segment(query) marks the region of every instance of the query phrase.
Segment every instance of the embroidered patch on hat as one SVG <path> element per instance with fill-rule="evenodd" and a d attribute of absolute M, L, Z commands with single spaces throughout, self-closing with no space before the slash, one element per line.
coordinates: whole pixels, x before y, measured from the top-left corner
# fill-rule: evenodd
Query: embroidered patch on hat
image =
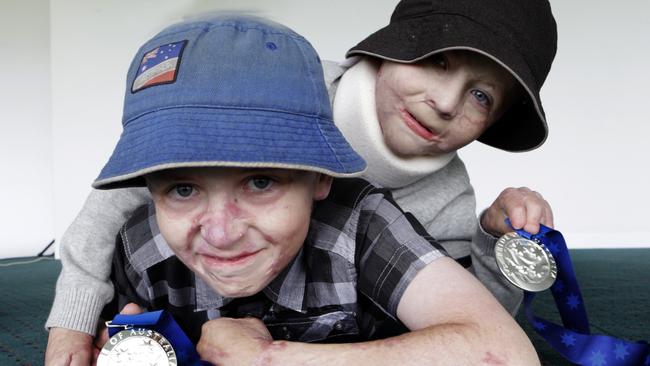
<path fill-rule="evenodd" d="M 144 54 L 131 88 L 132 93 L 136 92 L 149 87 L 162 84 L 167 84 L 175 82 L 183 50 L 187 42 L 186 40 L 162 45 Z"/>

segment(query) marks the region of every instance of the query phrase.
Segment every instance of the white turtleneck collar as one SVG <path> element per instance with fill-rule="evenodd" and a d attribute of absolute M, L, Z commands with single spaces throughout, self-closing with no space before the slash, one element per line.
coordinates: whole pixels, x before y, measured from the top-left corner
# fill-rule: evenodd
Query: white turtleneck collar
<path fill-rule="evenodd" d="M 447 165 L 455 155 L 455 152 L 445 154 L 432 157 L 403 158 L 396 155 L 386 146 L 376 114 L 375 93 L 376 78 L 378 69 L 374 64 L 366 59 L 362 59 L 346 71 L 341 78 L 337 87 L 333 105 L 333 116 L 336 124 L 350 144 L 367 161 L 367 168 L 363 176 L 373 183 L 388 188 L 399 188 L 409 185 Z"/>

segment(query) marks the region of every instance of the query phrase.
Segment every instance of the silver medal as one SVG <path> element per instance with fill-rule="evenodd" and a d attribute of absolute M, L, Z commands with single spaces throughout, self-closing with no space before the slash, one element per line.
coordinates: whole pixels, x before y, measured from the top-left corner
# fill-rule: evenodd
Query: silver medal
<path fill-rule="evenodd" d="M 176 354 L 170 342 L 163 336 L 159 333 L 149 329 L 125 329 L 112 336 L 102 349 L 99 355 L 97 362 L 97 366 L 109 366 L 118 365 L 149 366 L 153 365 L 164 366 L 177 366 Z"/>
<path fill-rule="evenodd" d="M 495 253 L 497 264 L 500 270 L 508 280 L 516 286 L 526 291 L 537 292 L 545 290 L 552 286 L 556 279 L 557 275 L 557 267 L 554 259 L 549 250 L 538 242 L 521 237 L 515 231 L 504 235 L 498 239 L 495 248 Z"/>

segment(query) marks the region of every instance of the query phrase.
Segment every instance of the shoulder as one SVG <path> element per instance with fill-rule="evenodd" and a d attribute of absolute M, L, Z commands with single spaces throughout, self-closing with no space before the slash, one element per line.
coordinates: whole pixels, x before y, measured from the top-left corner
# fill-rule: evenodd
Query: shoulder
<path fill-rule="evenodd" d="M 362 266 L 368 257 L 368 253 L 374 251 L 386 252 L 405 251 L 413 253 L 415 257 L 428 257 L 433 254 L 432 259 L 440 255 L 444 255 L 444 251 L 426 231 L 413 215 L 405 212 L 395 203 L 389 190 L 376 187 L 362 179 L 335 179 L 330 194 L 327 199 L 319 202 L 314 206 L 310 231 L 313 237 L 325 242 L 333 242 L 337 243 L 346 242 L 355 252 L 354 262 Z"/>
<path fill-rule="evenodd" d="M 395 201 L 389 189 L 379 188 L 362 179 L 334 179 L 329 196 L 324 200 L 316 203 L 312 215 L 312 220 L 324 224 L 331 225 L 342 231 L 349 230 L 353 228 L 355 232 L 346 232 L 351 235 L 366 230 L 368 225 L 373 224 L 411 232 L 417 236 L 428 236 L 426 232 L 412 215 L 403 211 Z"/>
<path fill-rule="evenodd" d="M 458 155 L 456 154 L 445 166 L 410 185 L 418 190 L 421 185 L 440 185 L 435 189 L 444 188 L 457 189 L 456 185 L 462 189 L 468 186 L 471 186 L 468 172 L 464 163 Z M 449 187 L 443 186 L 450 184 L 454 186 Z"/>
<path fill-rule="evenodd" d="M 352 209 L 356 208 L 367 200 L 369 196 L 384 197 L 390 196 L 390 192 L 385 189 L 381 189 L 377 187 L 365 180 L 360 178 L 343 178 L 341 179 L 334 179 L 330 193 L 326 200 L 328 202 Z"/>
<path fill-rule="evenodd" d="M 334 179 L 330 193 L 326 201 L 330 203 L 354 210 L 363 210 L 376 209 L 382 203 L 395 207 L 396 211 L 402 211 L 398 204 L 395 200 L 391 189 L 378 187 L 366 180 L 361 178 L 346 178 L 342 179 Z"/>
<path fill-rule="evenodd" d="M 346 259 L 358 277 L 355 281 L 358 291 L 380 306 L 388 314 L 395 316 L 398 302 L 404 290 L 417 272 L 435 259 L 445 256 L 445 252 L 411 215 L 402 211 L 394 202 L 388 190 L 378 188 L 361 179 L 335 179 L 329 197 L 315 205 L 307 244 L 324 251 Z"/>
<path fill-rule="evenodd" d="M 133 252 L 138 250 L 144 246 L 154 236 L 149 223 L 151 218 L 155 220 L 155 211 L 153 207 L 153 203 L 147 203 L 136 208 L 124 223 L 120 230 L 120 237 L 122 240 L 122 244 L 129 250 L 126 252 Z"/>
<path fill-rule="evenodd" d="M 330 101 L 333 101 L 340 79 L 347 69 L 348 68 L 337 62 L 325 60 L 322 60 L 323 74 Z"/>
<path fill-rule="evenodd" d="M 463 217 L 468 215 L 475 216 L 475 197 L 465 165 L 459 157 L 455 156 L 451 161 L 442 168 L 417 181 L 399 188 L 393 189 L 393 193 L 399 205 L 405 210 L 413 213 L 425 226 L 430 227 L 432 221 L 451 208 L 462 205 Z M 462 221 L 453 214 L 449 218 L 461 225 Z M 458 210 L 454 208 L 453 213 Z"/>
<path fill-rule="evenodd" d="M 307 245 L 343 257 L 349 264 L 354 262 L 355 243 L 362 209 L 368 205 L 369 197 L 377 197 L 380 201 L 383 196 L 376 187 L 362 179 L 334 179 L 329 195 L 325 200 L 315 202 L 312 212 Z"/>
<path fill-rule="evenodd" d="M 376 187 L 363 179 L 353 178 L 334 179 L 329 195 L 326 199 L 315 203 L 311 218 L 308 243 L 318 248 L 339 254 L 352 263 L 355 262 L 355 251 L 360 251 L 362 239 L 371 229 L 385 227 L 389 222 L 393 222 L 404 214 L 394 202 L 389 190 Z"/>
<path fill-rule="evenodd" d="M 349 68 L 340 63 L 335 61 L 323 60 L 322 62 L 323 72 L 325 80 L 328 84 L 341 77 L 342 74 Z"/>
<path fill-rule="evenodd" d="M 465 185 L 470 185 L 469 175 L 467 171 L 466 167 L 464 163 L 457 154 L 444 168 L 440 170 L 440 175 L 443 179 L 452 180 L 455 182 Z"/>
<path fill-rule="evenodd" d="M 126 260 L 135 271 L 139 272 L 143 272 L 154 265 L 159 263 L 174 255 L 160 233 L 157 225 L 155 208 L 153 202 L 150 201 L 134 210 L 130 217 L 126 221 L 120 230 L 118 239 L 118 247 L 122 252 Z"/>
<path fill-rule="evenodd" d="M 329 195 L 326 199 L 315 203 L 312 215 L 312 223 L 316 222 L 332 226 L 339 230 L 344 231 L 346 225 L 350 230 L 350 225 L 354 223 L 354 229 L 357 229 L 355 222 L 359 221 L 376 213 L 384 215 L 398 216 L 403 214 L 393 199 L 391 193 L 388 189 L 379 188 L 364 180 L 359 178 L 334 179 Z M 386 209 L 380 211 L 382 207 Z"/>

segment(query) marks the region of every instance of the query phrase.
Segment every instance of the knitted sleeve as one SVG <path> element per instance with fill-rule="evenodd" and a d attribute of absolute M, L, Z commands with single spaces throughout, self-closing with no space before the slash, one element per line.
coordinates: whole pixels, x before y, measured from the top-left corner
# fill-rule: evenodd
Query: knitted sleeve
<path fill-rule="evenodd" d="M 95 190 L 91 192 L 79 214 L 62 236 L 59 247 L 62 270 L 57 281 L 55 296 L 51 311 L 45 325 L 47 329 L 55 326 L 79 331 L 94 335 L 102 308 L 113 298 L 113 286 L 109 279 L 112 258 L 115 246 L 115 238 L 126 218 L 134 209 L 147 201 L 150 197 L 146 188 L 131 188 L 105 191 Z"/>

